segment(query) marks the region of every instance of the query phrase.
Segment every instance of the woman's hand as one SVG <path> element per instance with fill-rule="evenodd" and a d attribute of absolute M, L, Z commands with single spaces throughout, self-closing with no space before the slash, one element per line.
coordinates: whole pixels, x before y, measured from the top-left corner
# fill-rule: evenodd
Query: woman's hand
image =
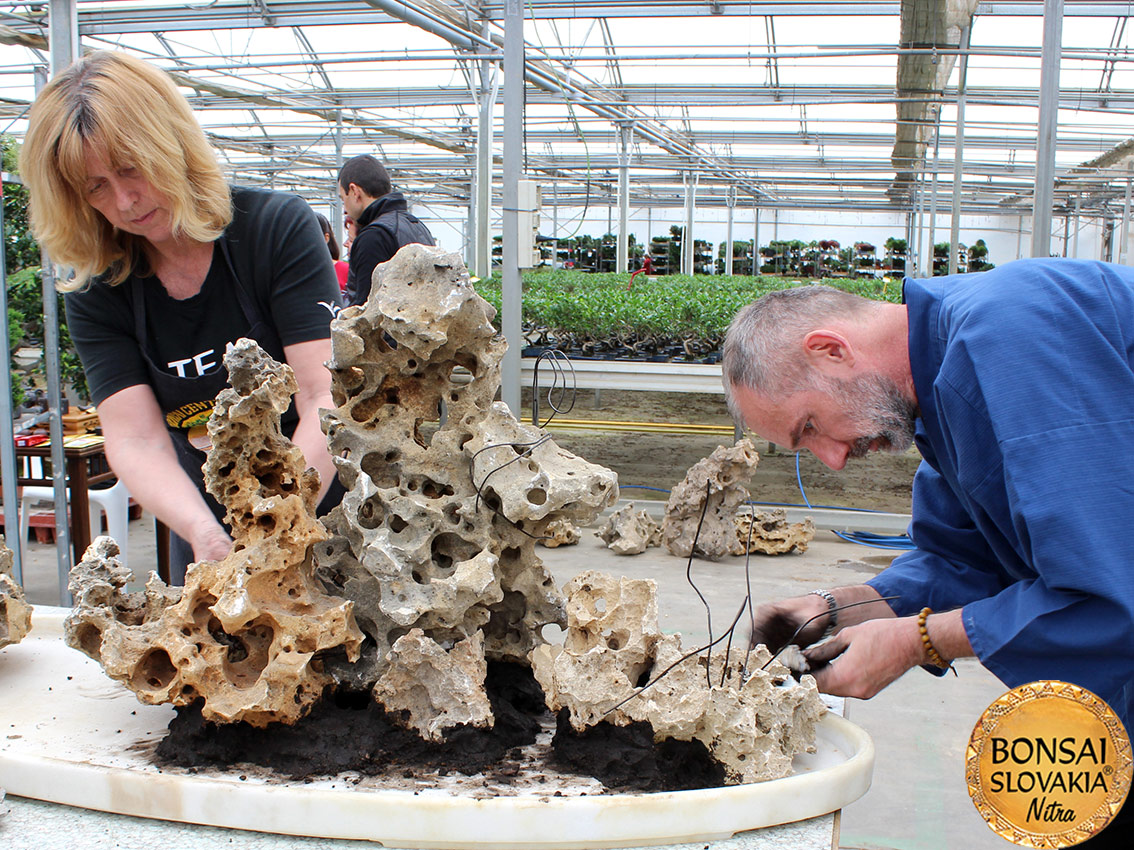
<path fill-rule="evenodd" d="M 195 526 L 192 538 L 188 541 L 192 548 L 195 562 L 208 560 L 217 561 L 226 557 L 232 549 L 233 541 L 222 526 L 214 520 L 210 523 L 206 522 Z"/>

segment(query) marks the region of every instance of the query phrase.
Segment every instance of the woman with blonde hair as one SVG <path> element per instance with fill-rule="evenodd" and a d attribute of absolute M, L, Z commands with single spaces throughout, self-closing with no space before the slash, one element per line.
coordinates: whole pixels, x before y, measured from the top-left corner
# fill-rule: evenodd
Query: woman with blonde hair
<path fill-rule="evenodd" d="M 134 497 L 172 529 L 171 578 L 180 584 L 188 561 L 221 558 L 232 548 L 220 507 L 204 490 L 201 468 L 209 442 L 205 428 L 216 394 L 228 383 L 222 360 L 227 344 L 248 336 L 295 371 L 299 389 L 282 425 L 321 476 L 321 512 L 342 495 L 319 423 L 318 408 L 331 407 L 330 374 L 322 364 L 330 358 L 329 323 L 342 302 L 315 213 L 300 198 L 282 193 L 227 186 L 213 151 L 187 103 L 168 74 L 124 53 L 99 51 L 81 59 L 50 81 L 33 104 L 19 164 L 29 192 L 32 230 L 53 261 L 74 268 L 74 277 L 64 284 L 69 330 L 78 350 L 105 435 L 108 461 Z"/>

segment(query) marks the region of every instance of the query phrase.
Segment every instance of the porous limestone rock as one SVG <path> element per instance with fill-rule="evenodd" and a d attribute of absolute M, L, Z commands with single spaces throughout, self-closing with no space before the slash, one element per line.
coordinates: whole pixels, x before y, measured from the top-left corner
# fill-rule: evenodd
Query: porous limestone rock
<path fill-rule="evenodd" d="M 805 675 L 796 683 L 787 667 L 775 661 L 762 668 L 771 657 L 762 645 L 750 653 L 734 647 L 726 660 L 724 651 L 685 653 L 679 635 L 663 635 L 657 625 L 656 584 L 650 580 L 616 579 L 593 571 L 578 575 L 566 585 L 568 624 L 563 646 L 542 645 L 531 652 L 532 668 L 552 711 L 568 710 L 572 727 L 579 732 L 601 721 L 623 726 L 636 721 L 650 722 L 656 743 L 669 739 L 700 742 L 723 767 L 728 784 L 763 781 L 788 775 L 795 754 L 814 750 L 815 725 L 825 711 L 812 676 Z"/>
<path fill-rule="evenodd" d="M 426 740 L 441 742 L 445 729 L 460 726 L 492 727 L 494 719 L 484 687 L 487 669 L 481 632 L 459 641 L 447 651 L 417 628 L 397 639 L 387 656 L 385 667 L 373 689 L 374 697 L 396 716 L 404 711 L 406 727 L 419 730 Z"/>
<path fill-rule="evenodd" d="M 0 537 L 0 648 L 17 643 L 23 639 L 31 628 L 31 616 L 33 609 L 27 602 L 22 588 L 11 576 L 14 560 L 13 552 L 7 547 L 4 537 Z"/>
<path fill-rule="evenodd" d="M 535 544 L 557 520 L 585 525 L 618 497 L 615 474 L 559 448 L 544 431 L 519 423 L 503 403 L 495 402 L 505 344 L 491 325 L 494 309 L 475 292 L 459 256 L 431 247 L 410 244 L 376 270 L 374 287 L 366 305 L 344 309 L 332 324 L 332 390 L 336 409 L 324 413 L 323 424 L 346 496 L 325 520 L 333 538 L 315 548 L 318 574 L 332 592 L 353 600 L 358 624 L 367 635 L 377 677 L 383 677 L 394 642 L 414 629 L 420 632 L 414 653 L 431 678 L 439 663 L 422 645 L 431 640 L 444 652 L 479 633 L 486 659 L 524 662 L 546 623 L 565 623 L 562 599 L 535 552 Z M 451 718 L 435 723 L 425 705 L 421 711 L 393 701 L 387 688 L 377 688 L 374 697 L 428 737 L 439 734 Z M 408 654 L 397 659 L 412 679 Z"/>
<path fill-rule="evenodd" d="M 644 510 L 634 513 L 634 503 L 630 502 L 622 508 L 612 513 L 595 534 L 605 543 L 607 548 L 619 555 L 631 555 L 643 553 L 647 548 L 661 545 L 661 526 Z"/>
<path fill-rule="evenodd" d="M 559 518 L 548 523 L 543 536 L 537 539 L 538 544 L 547 548 L 556 548 L 560 546 L 577 544 L 581 538 L 581 532 L 578 526 L 568 519 L 564 518 Z"/>
<path fill-rule="evenodd" d="M 224 356 L 232 387 L 220 392 L 208 428 L 213 445 L 204 469 L 208 490 L 225 506 L 234 541 L 233 551 L 222 561 L 203 561 L 189 566 L 184 588 L 170 588 L 152 572 L 143 592 L 123 592 L 132 574 L 118 563 L 118 545 L 107 536 L 97 538 L 71 573 L 69 587 L 77 603 L 64 624 L 67 643 L 99 661 L 110 676 L 131 688 L 143 703 L 184 705 L 203 699 L 202 716 L 209 721 L 264 726 L 271 722 L 295 723 L 321 695 L 332 679 L 324 669 L 322 655 L 332 651 L 357 660 L 363 637 L 352 620 L 350 602 L 329 595 L 315 579 L 310 552 L 328 535 L 315 516 L 318 474 L 305 468 L 302 452 L 280 432 L 280 419 L 298 385 L 290 368 L 271 359 L 251 340 L 241 340 Z"/>
<path fill-rule="evenodd" d="M 688 558 L 691 553 L 710 560 L 716 560 L 733 553 L 737 544 L 735 517 L 737 508 L 749 496 L 745 485 L 754 473 L 759 460 L 752 443 L 747 439 L 741 439 L 732 447 L 721 446 L 690 468 L 684 480 L 671 491 L 662 525 L 663 543 L 672 554 Z"/>
<path fill-rule="evenodd" d="M 757 511 L 741 511 L 735 516 L 737 539 L 733 554 L 758 553 L 771 555 L 795 552 L 805 553 L 815 533 L 814 521 L 809 517 L 798 523 L 788 523 L 785 509 L 776 508 Z"/>

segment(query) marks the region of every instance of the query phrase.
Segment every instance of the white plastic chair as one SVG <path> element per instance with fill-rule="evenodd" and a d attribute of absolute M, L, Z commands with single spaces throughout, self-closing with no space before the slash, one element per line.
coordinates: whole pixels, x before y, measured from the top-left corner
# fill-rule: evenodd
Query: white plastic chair
<path fill-rule="evenodd" d="M 130 496 L 124 483 L 119 479 L 108 489 L 88 489 L 90 530 L 92 540 L 101 534 L 101 514 L 105 512 L 107 519 L 107 534 L 115 540 L 120 550 L 119 560 L 123 568 L 127 565 L 129 507 Z M 19 525 L 19 537 L 23 562 L 27 565 L 27 545 L 31 507 L 41 501 L 54 502 L 54 488 L 42 486 L 24 486 L 21 498 Z"/>

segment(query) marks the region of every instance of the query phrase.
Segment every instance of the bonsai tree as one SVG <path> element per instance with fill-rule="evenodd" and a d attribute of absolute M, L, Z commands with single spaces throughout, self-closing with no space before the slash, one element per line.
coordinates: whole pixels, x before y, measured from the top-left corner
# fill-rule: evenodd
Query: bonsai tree
<path fill-rule="evenodd" d="M 969 249 L 969 253 L 968 272 L 986 271 L 995 267 L 995 265 L 987 260 L 988 251 L 987 246 L 983 239 L 978 239 L 974 245 Z"/>

